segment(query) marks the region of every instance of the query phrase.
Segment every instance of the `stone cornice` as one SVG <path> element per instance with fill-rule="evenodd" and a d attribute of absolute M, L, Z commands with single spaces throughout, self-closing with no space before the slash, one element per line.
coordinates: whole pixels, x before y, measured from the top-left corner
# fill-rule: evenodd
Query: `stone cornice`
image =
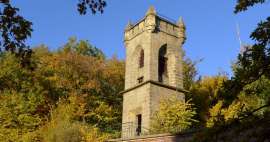
<path fill-rule="evenodd" d="M 142 86 L 149 83 L 152 84 L 162 87 L 173 90 L 184 93 L 188 93 L 188 91 L 184 89 L 175 87 L 173 86 L 168 85 L 155 81 L 151 80 L 147 80 L 149 81 L 146 81 L 135 86 L 120 92 L 119 94 L 123 94 L 133 90 Z"/>
<path fill-rule="evenodd" d="M 124 40 L 124 42 L 129 41 L 130 41 L 135 38 L 139 35 L 146 31 L 147 30 L 144 30 L 139 32 L 131 38 L 129 39 Z M 162 32 L 171 36 L 176 37 L 174 38 L 179 38 L 179 37 L 166 31 L 162 29 L 158 29 L 158 32 Z"/>

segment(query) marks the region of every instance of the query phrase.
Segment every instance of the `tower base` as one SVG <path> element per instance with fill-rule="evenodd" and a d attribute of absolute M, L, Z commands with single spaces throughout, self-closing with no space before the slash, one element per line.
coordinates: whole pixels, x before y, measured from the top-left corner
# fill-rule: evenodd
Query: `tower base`
<path fill-rule="evenodd" d="M 125 139 L 124 138 L 108 140 L 107 142 L 187 142 L 191 141 L 194 134 L 193 132 L 191 133 L 184 133 L 175 135 L 169 134 L 164 134 L 150 135 L 137 137 Z"/>

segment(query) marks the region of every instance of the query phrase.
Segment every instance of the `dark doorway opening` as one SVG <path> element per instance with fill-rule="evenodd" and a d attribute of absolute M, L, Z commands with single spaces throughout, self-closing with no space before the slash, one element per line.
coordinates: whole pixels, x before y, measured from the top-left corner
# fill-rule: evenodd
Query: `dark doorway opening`
<path fill-rule="evenodd" d="M 141 135 L 141 131 L 142 127 L 141 128 L 142 122 L 142 116 L 143 115 L 139 114 L 135 117 L 137 118 L 137 122 L 136 135 L 139 136 Z"/>

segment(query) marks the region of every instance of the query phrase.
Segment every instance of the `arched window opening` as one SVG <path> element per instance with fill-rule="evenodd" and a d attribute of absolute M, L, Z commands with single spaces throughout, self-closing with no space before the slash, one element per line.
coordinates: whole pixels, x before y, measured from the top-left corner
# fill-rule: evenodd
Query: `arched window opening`
<path fill-rule="evenodd" d="M 158 78 L 159 82 L 163 82 L 165 77 L 167 77 L 167 60 L 168 60 L 166 56 L 167 50 L 167 46 L 166 44 L 164 45 L 159 49 L 158 66 Z"/>
<path fill-rule="evenodd" d="M 140 51 L 139 62 L 139 68 L 145 67 L 144 66 L 144 50 L 142 50 Z"/>

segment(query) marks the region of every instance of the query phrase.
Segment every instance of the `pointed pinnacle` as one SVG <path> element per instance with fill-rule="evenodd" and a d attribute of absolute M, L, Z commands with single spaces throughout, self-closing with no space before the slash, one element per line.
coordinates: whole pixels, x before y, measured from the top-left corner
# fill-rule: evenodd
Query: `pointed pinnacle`
<path fill-rule="evenodd" d="M 184 28 L 185 25 L 182 17 L 180 17 L 177 23 L 179 26 L 183 26 Z"/>
<path fill-rule="evenodd" d="M 156 15 L 156 11 L 154 7 L 155 6 L 150 6 L 146 14 L 147 15 Z"/>
<path fill-rule="evenodd" d="M 124 29 L 128 30 L 133 26 L 130 20 L 129 19 L 127 26 L 126 24 L 126 28 Z"/>

